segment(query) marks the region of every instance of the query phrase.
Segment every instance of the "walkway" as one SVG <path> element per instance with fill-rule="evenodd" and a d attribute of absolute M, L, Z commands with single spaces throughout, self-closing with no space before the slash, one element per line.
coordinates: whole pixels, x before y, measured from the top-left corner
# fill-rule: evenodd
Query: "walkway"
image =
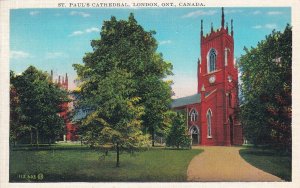
<path fill-rule="evenodd" d="M 240 147 L 232 147 L 210 146 L 212 147 L 206 146 L 208 147 L 198 147 L 205 151 L 194 157 L 190 163 L 188 167 L 187 173 L 188 181 L 201 181 L 205 182 L 216 181 L 226 181 L 259 182 L 265 182 L 282 181 L 281 179 L 273 175 L 263 171 L 251 165 L 244 160 L 239 154 Z"/>

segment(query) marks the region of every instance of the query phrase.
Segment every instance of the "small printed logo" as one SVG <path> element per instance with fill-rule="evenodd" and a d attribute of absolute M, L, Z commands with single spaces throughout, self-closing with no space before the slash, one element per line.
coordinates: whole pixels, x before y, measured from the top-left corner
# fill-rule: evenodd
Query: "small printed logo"
<path fill-rule="evenodd" d="M 43 180 L 44 179 L 44 175 L 41 173 L 40 172 L 37 176 L 38 181 L 39 180 Z"/>
<path fill-rule="evenodd" d="M 38 175 L 34 174 L 19 174 L 18 177 L 19 179 L 34 180 L 43 180 L 44 179 L 44 175 L 41 173 L 37 174 Z"/>

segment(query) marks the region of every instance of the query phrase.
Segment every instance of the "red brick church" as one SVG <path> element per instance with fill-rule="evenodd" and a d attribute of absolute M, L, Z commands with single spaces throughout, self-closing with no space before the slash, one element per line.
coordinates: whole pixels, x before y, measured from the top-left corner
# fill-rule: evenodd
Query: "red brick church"
<path fill-rule="evenodd" d="M 74 141 L 78 140 L 77 130 L 77 126 L 72 122 L 68 116 L 68 114 L 71 108 L 71 103 L 69 102 L 65 102 L 60 105 L 60 106 L 62 110 L 59 114 L 63 119 L 65 124 L 65 134 L 61 136 L 64 141 Z M 53 81 L 53 72 L 51 69 L 51 81 L 57 84 L 58 84 L 59 87 L 67 91 L 68 91 L 69 87 L 68 75 L 66 73 L 65 77 L 61 76 L 58 76 L 58 80 Z M 69 97 L 71 97 L 70 95 Z"/>
<path fill-rule="evenodd" d="M 198 86 L 197 94 L 181 98 L 175 99 L 172 104 L 172 108 L 176 110 L 184 110 L 187 117 L 187 124 L 189 133 L 191 136 L 193 145 L 224 145 L 228 146 L 233 145 L 239 145 L 243 144 L 242 129 L 237 117 L 238 103 L 238 69 L 234 60 L 234 43 L 233 20 L 231 20 L 231 30 L 229 31 L 227 22 L 225 27 L 224 9 L 222 7 L 221 27 L 215 31 L 212 24 L 210 33 L 203 35 L 203 20 L 201 20 L 200 45 L 200 57 L 198 60 L 197 74 Z"/>

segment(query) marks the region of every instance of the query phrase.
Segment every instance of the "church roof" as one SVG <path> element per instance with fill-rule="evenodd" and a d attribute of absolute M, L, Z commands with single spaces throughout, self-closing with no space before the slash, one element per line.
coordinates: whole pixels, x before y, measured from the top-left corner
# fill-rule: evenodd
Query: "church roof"
<path fill-rule="evenodd" d="M 174 99 L 171 105 L 171 108 L 175 108 L 185 106 L 190 104 L 199 103 L 201 102 L 201 94 L 195 94 L 193 95 L 184 97 L 176 99 Z"/>

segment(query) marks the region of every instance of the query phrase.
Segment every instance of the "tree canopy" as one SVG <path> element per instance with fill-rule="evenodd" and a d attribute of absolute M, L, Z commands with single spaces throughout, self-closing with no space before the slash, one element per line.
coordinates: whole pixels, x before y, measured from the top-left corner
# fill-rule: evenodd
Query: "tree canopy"
<path fill-rule="evenodd" d="M 291 149 L 291 118 L 292 108 L 291 104 L 292 74 L 292 29 L 288 24 L 283 32 L 274 31 L 263 40 L 258 43 L 257 47 L 249 49 L 245 48 L 246 54 L 240 58 L 240 65 L 242 73 L 241 77 L 242 83 L 242 93 L 241 118 L 244 128 L 244 133 L 247 139 L 256 144 L 271 144 L 289 149 Z"/>
<path fill-rule="evenodd" d="M 100 35 L 100 39 L 90 41 L 94 52 L 86 53 L 83 59 L 84 64 L 75 64 L 74 67 L 77 72 L 79 80 L 81 81 L 80 90 L 77 94 L 78 96 L 77 109 L 83 109 L 89 113 L 82 120 L 82 124 L 81 131 L 86 142 L 92 145 L 98 145 L 111 144 L 118 149 L 135 148 L 141 144 L 147 143 L 148 137 L 146 133 L 151 133 L 153 139 L 155 132 L 160 132 L 164 124 L 164 113 L 169 110 L 169 106 L 171 102 L 171 81 L 164 80 L 167 76 L 172 74 L 172 64 L 163 60 L 162 54 L 156 52 L 157 48 L 157 42 L 153 36 L 156 33 L 152 31 L 147 32 L 137 22 L 132 13 L 127 20 L 117 20 L 113 15 L 109 21 L 104 21 Z"/>
<path fill-rule="evenodd" d="M 10 92 L 11 96 L 10 100 L 11 112 L 10 126 L 11 134 L 11 138 L 17 139 L 18 135 L 31 133 L 31 140 L 33 133 L 36 137 L 35 141 L 38 146 L 39 140 L 53 142 L 64 130 L 64 122 L 58 113 L 62 111 L 61 103 L 69 101 L 67 92 L 51 81 L 48 74 L 38 70 L 34 66 L 29 66 L 21 75 L 16 75 L 11 71 L 11 81 Z"/>

